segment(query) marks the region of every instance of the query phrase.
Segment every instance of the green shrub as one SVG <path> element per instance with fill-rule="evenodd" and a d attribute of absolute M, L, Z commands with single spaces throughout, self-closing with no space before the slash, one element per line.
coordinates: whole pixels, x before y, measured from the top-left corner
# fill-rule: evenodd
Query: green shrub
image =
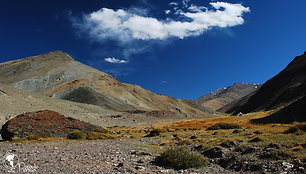
<path fill-rule="evenodd" d="M 297 124 L 296 126 L 301 130 L 305 132 L 306 132 L 306 124 Z"/>
<path fill-rule="evenodd" d="M 151 130 L 149 134 L 145 136 L 148 137 L 153 137 L 158 136 L 162 133 L 164 133 L 168 130 L 162 129 L 155 129 Z"/>
<path fill-rule="evenodd" d="M 110 132 L 106 129 L 95 129 L 95 132 L 104 133 L 108 133 Z"/>
<path fill-rule="evenodd" d="M 156 157 L 154 161 L 155 164 L 161 166 L 178 170 L 183 169 L 194 168 L 198 168 L 205 165 L 206 163 L 206 161 L 204 157 L 199 154 L 195 152 L 190 151 L 182 147 L 174 147 L 172 148 L 167 150 L 161 153 L 160 156 Z"/>
<path fill-rule="evenodd" d="M 209 127 L 208 129 L 207 127 L 207 130 L 211 130 L 226 129 L 242 129 L 242 126 L 238 124 L 234 123 L 227 123 L 221 122 L 219 123 L 218 123 Z"/>
<path fill-rule="evenodd" d="M 51 135 L 44 133 L 38 133 L 36 134 L 32 134 L 27 136 L 26 139 L 29 140 L 38 140 L 42 138 L 48 138 L 53 137 Z"/>
<path fill-rule="evenodd" d="M 299 131 L 299 128 L 295 126 L 296 127 L 291 127 L 284 132 L 286 134 L 295 133 Z"/>
<path fill-rule="evenodd" d="M 112 135 L 107 133 L 92 132 L 88 132 L 90 133 L 87 133 L 86 139 L 90 140 L 105 139 L 113 139 L 116 137 Z"/>
<path fill-rule="evenodd" d="M 74 131 L 70 133 L 67 135 L 68 140 L 69 139 L 85 139 L 85 136 L 83 132 L 81 131 Z"/>
<path fill-rule="evenodd" d="M 285 131 L 284 132 L 285 134 L 296 133 L 301 130 L 301 131 L 306 132 L 306 124 L 297 124 L 289 128 Z"/>

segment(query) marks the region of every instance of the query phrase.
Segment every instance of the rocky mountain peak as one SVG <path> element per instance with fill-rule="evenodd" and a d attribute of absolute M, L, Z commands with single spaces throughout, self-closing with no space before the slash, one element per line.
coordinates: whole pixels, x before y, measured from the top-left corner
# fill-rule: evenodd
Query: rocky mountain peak
<path fill-rule="evenodd" d="M 204 95 L 197 99 L 195 101 L 210 109 L 217 110 L 221 108 L 229 103 L 239 99 L 253 92 L 262 86 L 260 84 L 242 83 L 234 83 L 232 86 L 221 88 L 214 92 L 212 92 L 206 95 Z"/>
<path fill-rule="evenodd" d="M 68 54 L 67 53 L 60 50 L 55 50 L 57 51 L 53 51 L 36 56 L 30 57 L 28 58 L 30 58 L 42 61 L 47 60 L 51 61 L 55 59 L 57 60 L 68 61 L 74 61 L 74 59 Z"/>

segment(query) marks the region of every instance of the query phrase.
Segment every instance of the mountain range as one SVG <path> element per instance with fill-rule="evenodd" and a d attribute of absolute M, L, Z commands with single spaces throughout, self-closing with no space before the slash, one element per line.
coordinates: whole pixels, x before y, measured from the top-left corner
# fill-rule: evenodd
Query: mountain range
<path fill-rule="evenodd" d="M 237 101 L 233 102 L 221 109 L 223 111 L 227 113 L 235 115 L 239 113 L 246 113 L 279 109 L 281 110 L 270 116 L 256 120 L 256 122 L 274 122 L 287 123 L 297 121 L 306 121 L 306 112 L 305 107 L 306 101 L 305 97 L 306 93 L 306 51 L 304 54 L 300 56 L 295 57 L 293 61 L 283 70 L 278 74 L 263 84 L 261 88 L 254 92 Z"/>
<path fill-rule="evenodd" d="M 146 124 L 163 121 L 212 117 L 224 115 L 223 113 L 235 115 L 261 111 L 274 110 L 273 114 L 267 117 L 252 121 L 259 123 L 268 122 L 283 122 L 287 123 L 295 121 L 305 121 L 306 83 L 306 53 L 297 57 L 280 73 L 263 84 L 237 83 L 227 88 L 223 88 L 194 100 L 178 99 L 172 97 L 156 94 L 137 85 L 122 83 L 112 76 L 74 60 L 71 56 L 64 52 L 60 51 L 54 51 L 41 55 L 0 63 L 0 123 L 3 124 L 8 120 L 21 113 L 26 112 L 34 112 L 40 110 L 52 110 L 64 115 L 101 126 L 124 125 L 133 125 Z"/>
<path fill-rule="evenodd" d="M 234 85 L 224 88 L 221 88 L 214 92 L 204 95 L 197 99 L 195 101 L 202 104 L 205 107 L 216 111 L 220 109 L 228 104 L 232 102 L 240 99 L 259 89 L 261 86 L 261 84 L 240 83 L 239 83 L 235 83 Z"/>
<path fill-rule="evenodd" d="M 170 112 L 178 118 L 189 118 L 206 117 L 213 113 L 212 111 L 195 102 L 190 100 L 178 99 L 154 93 L 148 90 L 144 89 L 137 85 L 122 83 L 112 76 L 74 60 L 71 56 L 64 52 L 60 51 L 54 51 L 40 55 L 7 62 L 0 64 L 0 79 L 3 89 L 8 86 L 21 90 L 49 97 L 74 102 L 98 106 L 105 111 L 100 113 L 110 114 L 115 113 L 120 115 L 131 114 L 131 111 L 140 111 L 136 114 L 145 114 L 150 111 L 166 111 Z M 161 115 L 164 112 L 159 112 L 157 117 Z"/>

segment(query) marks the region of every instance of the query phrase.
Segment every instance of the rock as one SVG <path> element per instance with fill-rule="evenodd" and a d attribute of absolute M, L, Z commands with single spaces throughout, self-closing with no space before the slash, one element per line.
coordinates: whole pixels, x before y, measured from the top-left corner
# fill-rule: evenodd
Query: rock
<path fill-rule="evenodd" d="M 85 132 L 90 132 L 102 127 L 100 127 L 75 119 L 69 117 L 65 117 L 65 116 L 53 111 L 47 110 L 35 112 L 30 112 L 19 115 L 12 119 L 6 122 L 2 127 L 1 132 L 0 130 L 1 135 L 4 140 L 11 140 L 15 136 L 20 138 L 24 138 L 30 135 L 44 135 L 56 137 L 64 137 L 71 132 L 75 130 L 79 130 Z"/>
<path fill-rule="evenodd" d="M 232 140 L 228 140 L 226 141 L 221 143 L 221 146 L 224 147 L 228 148 L 232 147 L 236 147 L 238 144 L 236 141 Z"/>
<path fill-rule="evenodd" d="M 287 162 L 283 162 L 282 164 L 285 169 L 287 170 L 292 168 L 295 166 L 292 164 Z"/>
<path fill-rule="evenodd" d="M 259 155 L 259 158 L 262 159 L 267 159 L 278 160 L 291 158 L 292 157 L 288 154 L 282 151 L 265 151 Z"/>
<path fill-rule="evenodd" d="M 251 164 L 247 166 L 248 170 L 252 172 L 263 170 L 261 169 L 263 168 L 261 164 Z"/>
<path fill-rule="evenodd" d="M 221 147 L 213 147 L 213 148 L 206 150 L 202 153 L 204 156 L 211 158 L 220 158 L 224 157 L 224 149 Z"/>
<path fill-rule="evenodd" d="M 124 164 L 122 163 L 120 163 L 116 166 L 119 167 L 124 167 Z"/>
<path fill-rule="evenodd" d="M 251 146 L 248 146 L 244 145 L 242 146 L 236 147 L 234 151 L 239 152 L 243 155 L 245 154 L 252 153 L 256 152 L 256 148 L 255 148 Z"/>
<path fill-rule="evenodd" d="M 278 149 L 280 148 L 280 145 L 275 143 L 270 143 L 267 147 L 267 148 L 271 148 Z"/>
<path fill-rule="evenodd" d="M 194 147 L 194 150 L 198 151 L 202 151 L 204 147 L 202 146 L 204 145 L 198 145 Z"/>
<path fill-rule="evenodd" d="M 230 154 L 228 157 L 222 158 L 218 161 L 218 163 L 221 167 L 234 170 L 237 171 L 241 171 L 243 169 L 244 165 L 237 155 L 233 154 Z"/>
<path fill-rule="evenodd" d="M 138 170 L 144 170 L 146 168 L 142 166 L 135 166 L 135 169 Z"/>

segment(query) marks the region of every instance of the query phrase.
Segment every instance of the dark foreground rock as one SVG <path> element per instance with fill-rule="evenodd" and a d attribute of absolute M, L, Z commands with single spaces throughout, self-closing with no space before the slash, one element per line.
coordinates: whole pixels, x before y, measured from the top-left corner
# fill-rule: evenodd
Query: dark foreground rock
<path fill-rule="evenodd" d="M 12 140 L 13 137 L 25 138 L 29 135 L 34 135 L 41 134 L 56 137 L 64 137 L 71 132 L 75 130 L 79 130 L 85 132 L 90 132 L 100 128 L 100 127 L 75 119 L 69 117 L 65 117 L 65 116 L 53 111 L 47 110 L 35 112 L 30 112 L 19 115 L 5 123 L 2 127 L 1 132 L 0 130 L 1 135 L 4 140 Z"/>

